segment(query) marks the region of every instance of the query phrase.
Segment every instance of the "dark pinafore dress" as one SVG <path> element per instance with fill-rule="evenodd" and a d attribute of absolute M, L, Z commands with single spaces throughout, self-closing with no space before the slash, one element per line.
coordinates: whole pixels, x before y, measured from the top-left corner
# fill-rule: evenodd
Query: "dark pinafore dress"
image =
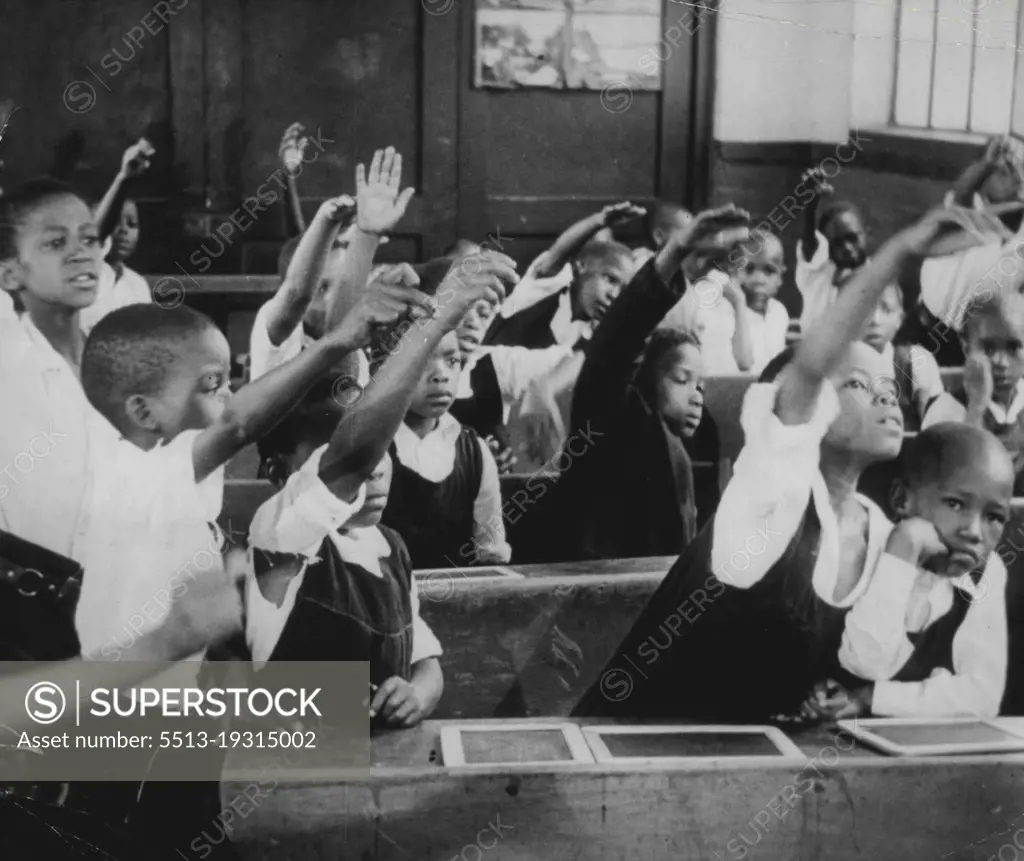
<path fill-rule="evenodd" d="M 483 464 L 480 440 L 471 428 L 465 426 L 457 438 L 453 472 L 441 482 L 430 481 L 402 463 L 393 443 L 390 450 L 394 467 L 389 499 L 381 522 L 399 533 L 406 545 L 414 568 L 450 568 L 471 565 L 475 562 L 476 550 L 473 540 L 474 526 L 474 506 L 481 487 Z"/>
<path fill-rule="evenodd" d="M 476 364 L 470 372 L 470 382 L 473 393 L 470 397 L 455 400 L 450 410 L 451 415 L 463 425 L 473 429 L 483 438 L 493 435 L 507 445 L 508 441 L 504 428 L 504 403 L 498 378 L 491 355 L 485 355 Z"/>
<path fill-rule="evenodd" d="M 369 661 L 371 683 L 378 686 L 394 675 L 408 680 L 411 674 L 413 619 L 411 601 L 412 578 L 410 558 L 401 536 L 384 526 L 378 527 L 390 546 L 390 556 L 380 559 L 381 577 L 355 563 L 343 559 L 336 545 L 328 537 L 321 545 L 318 561 L 308 567 L 297 595 L 294 607 L 271 655 L 271 661 Z"/>
<path fill-rule="evenodd" d="M 711 547 L 714 521 L 709 521 L 675 564 L 628 635 L 574 710 L 576 716 L 640 719 L 674 719 L 725 722 L 762 722 L 778 714 L 795 714 L 815 683 L 839 674 L 838 654 L 847 610 L 831 606 L 816 595 L 811 581 L 822 536 L 820 523 L 812 500 L 781 558 L 758 583 L 744 590 L 721 583 L 711 572 Z"/>

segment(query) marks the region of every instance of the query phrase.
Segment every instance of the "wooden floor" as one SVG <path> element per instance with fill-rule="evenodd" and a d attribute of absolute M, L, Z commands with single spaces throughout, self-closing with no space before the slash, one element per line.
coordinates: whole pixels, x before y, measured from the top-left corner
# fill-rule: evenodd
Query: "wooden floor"
<path fill-rule="evenodd" d="M 1024 827 L 1024 756 L 984 756 L 903 760 L 883 757 L 823 728 L 792 736 L 808 758 L 801 764 L 664 767 L 569 765 L 494 767 L 474 773 L 450 771 L 437 761 L 441 723 L 431 721 L 413 730 L 385 734 L 373 739 L 374 768 L 368 781 L 342 784 L 326 755 L 286 777 L 280 754 L 267 750 L 264 784 L 233 780 L 229 770 L 221 791 L 225 809 L 233 811 L 230 828 L 241 857 L 253 861 L 336 861 L 340 859 L 488 859 L 609 861 L 623 859 L 756 859 L 760 861 L 896 859 L 987 859 L 1003 850 L 1004 861 L 1018 856 L 1011 850 L 1016 829 Z"/>

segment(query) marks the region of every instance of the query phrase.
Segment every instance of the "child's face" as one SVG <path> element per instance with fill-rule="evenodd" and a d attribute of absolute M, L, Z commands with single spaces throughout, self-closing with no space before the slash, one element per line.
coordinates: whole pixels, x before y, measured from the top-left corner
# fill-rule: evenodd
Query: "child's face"
<path fill-rule="evenodd" d="M 17 232 L 18 257 L 5 266 L 4 288 L 12 292 L 24 289 L 26 304 L 31 306 L 32 300 L 76 310 L 90 306 L 95 300 L 102 257 L 102 248 L 96 223 L 90 210 L 82 200 L 72 195 L 63 195 L 45 200 L 25 216 Z"/>
<path fill-rule="evenodd" d="M 1005 161 L 989 174 L 981 185 L 980 192 L 984 199 L 990 203 L 1002 203 L 1020 200 L 1024 179 L 1019 170 Z"/>
<path fill-rule="evenodd" d="M 455 332 L 449 332 L 440 342 L 427 364 L 414 394 L 409 411 L 423 418 L 436 419 L 447 412 L 454 401 L 461 375 L 462 363 L 462 356 Z"/>
<path fill-rule="evenodd" d="M 746 257 L 736 275 L 738 282 L 746 297 L 747 305 L 757 313 L 764 314 L 769 300 L 776 296 L 781 286 L 784 271 L 783 250 L 780 241 L 774 237 L 769 237 L 763 241 L 757 251 Z"/>
<path fill-rule="evenodd" d="M 607 260 L 586 260 L 579 270 L 576 279 L 577 313 L 584 319 L 598 322 L 602 319 L 610 305 L 633 276 L 634 268 L 631 257 L 622 256 Z"/>
<path fill-rule="evenodd" d="M 989 359 L 992 371 L 994 395 L 997 400 L 1005 401 L 1011 398 L 1017 385 L 1024 375 L 1024 347 L 1021 334 L 1024 330 L 1024 314 L 1021 303 L 1015 303 L 1002 313 L 990 312 L 979 315 L 969 322 L 966 339 L 968 352 L 982 351 Z"/>
<path fill-rule="evenodd" d="M 831 380 L 837 391 L 840 408 L 839 414 L 830 426 L 823 440 L 823 445 L 844 458 L 852 457 L 864 464 L 895 458 L 900 451 L 903 434 L 903 422 L 891 365 L 875 350 L 866 344 L 859 342 L 852 345 L 844 361 Z"/>
<path fill-rule="evenodd" d="M 481 300 L 469 309 L 456 331 L 458 342 L 464 356 L 468 356 L 474 353 L 481 344 L 497 310 L 496 306 L 487 300 Z"/>
<path fill-rule="evenodd" d="M 683 438 L 692 437 L 701 421 L 704 401 L 703 390 L 703 367 L 700 349 L 691 344 L 683 344 L 677 351 L 675 359 L 663 372 L 658 381 L 658 411 L 672 431 Z"/>
<path fill-rule="evenodd" d="M 354 527 L 367 527 L 377 525 L 380 521 L 384 510 L 387 505 L 393 469 L 392 460 L 386 453 L 382 460 L 375 469 L 366 485 L 366 496 L 364 504 L 358 513 L 348 522 L 347 526 Z"/>
<path fill-rule="evenodd" d="M 111 260 L 123 261 L 130 257 L 136 249 L 139 237 L 139 222 L 137 206 L 134 201 L 129 200 L 124 203 L 119 221 L 112 238 Z"/>
<path fill-rule="evenodd" d="M 1009 516 L 1014 479 L 1012 462 L 994 439 L 991 449 L 972 452 L 965 462 L 951 466 L 939 481 L 908 491 L 904 516 L 925 518 L 934 525 L 943 543 L 950 551 L 950 556 L 939 558 L 936 573 L 956 578 L 982 567 L 999 542 Z"/>
<path fill-rule="evenodd" d="M 902 323 L 904 314 L 900 295 L 895 287 L 888 287 L 884 291 L 866 328 L 862 340 L 880 352 L 891 342 Z"/>
<path fill-rule="evenodd" d="M 195 333 L 181 346 L 174 367 L 170 369 L 162 392 L 157 396 L 149 399 L 149 407 L 156 421 L 157 428 L 165 440 L 170 440 L 183 431 L 205 429 L 214 423 L 223 413 L 230 395 L 230 352 L 226 338 L 216 327 L 208 326 Z"/>
<path fill-rule="evenodd" d="M 840 269 L 854 269 L 862 265 L 866 259 L 866 230 L 857 215 L 850 211 L 842 211 L 830 218 L 823 231 L 829 245 L 830 258 Z"/>

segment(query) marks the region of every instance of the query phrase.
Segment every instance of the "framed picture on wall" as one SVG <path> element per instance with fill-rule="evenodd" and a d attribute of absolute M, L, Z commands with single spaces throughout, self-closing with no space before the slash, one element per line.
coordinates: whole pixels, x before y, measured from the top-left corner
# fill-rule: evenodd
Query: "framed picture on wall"
<path fill-rule="evenodd" d="M 602 89 L 617 82 L 635 89 L 659 90 L 661 86 L 661 67 L 664 54 L 660 0 L 477 0 L 476 19 L 475 87 L 513 89 L 519 88 Z"/>

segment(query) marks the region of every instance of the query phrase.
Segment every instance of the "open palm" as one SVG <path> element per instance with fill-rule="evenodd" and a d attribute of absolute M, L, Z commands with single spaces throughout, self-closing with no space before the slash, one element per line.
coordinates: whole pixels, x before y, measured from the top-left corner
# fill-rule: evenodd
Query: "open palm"
<path fill-rule="evenodd" d="M 357 165 L 356 178 L 357 227 L 364 232 L 380 234 L 391 230 L 403 216 L 415 191 L 412 187 L 400 192 L 402 169 L 402 158 L 391 146 L 384 151 L 376 150 L 368 174 L 363 164 Z"/>

